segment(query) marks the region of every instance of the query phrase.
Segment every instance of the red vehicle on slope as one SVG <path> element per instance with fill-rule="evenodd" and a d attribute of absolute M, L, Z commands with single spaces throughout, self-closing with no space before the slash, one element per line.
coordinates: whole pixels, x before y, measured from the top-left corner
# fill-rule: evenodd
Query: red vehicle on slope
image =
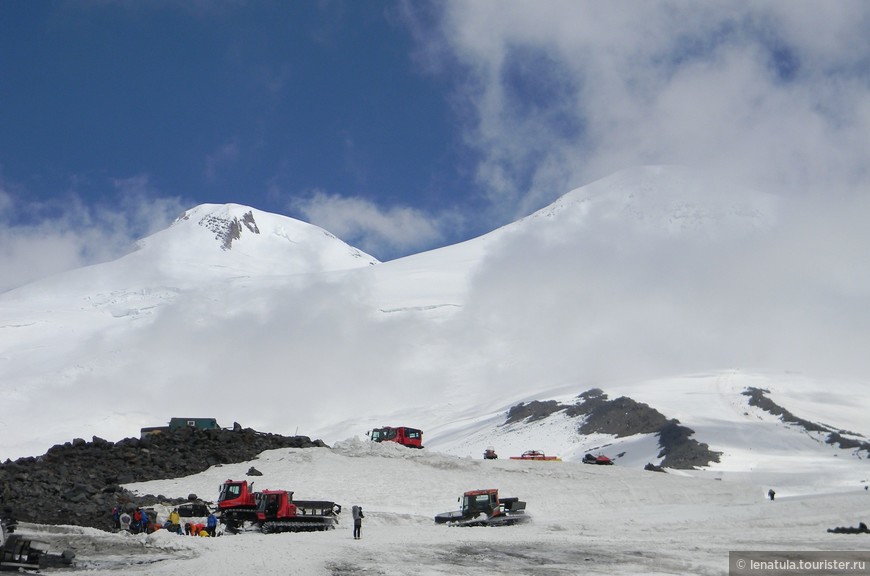
<path fill-rule="evenodd" d="M 407 427 L 382 427 L 367 432 L 373 442 L 395 442 L 411 448 L 423 448 L 422 443 L 422 431 L 418 429 Z"/>
<path fill-rule="evenodd" d="M 515 460 L 532 460 L 555 461 L 562 461 L 558 456 L 547 456 L 543 451 L 535 450 L 530 450 L 525 452 L 520 456 L 511 456 L 510 459 Z"/>
<path fill-rule="evenodd" d="M 589 464 L 600 465 L 613 465 L 613 461 L 608 457 L 604 455 L 594 455 L 587 453 L 583 458 L 583 463 Z"/>

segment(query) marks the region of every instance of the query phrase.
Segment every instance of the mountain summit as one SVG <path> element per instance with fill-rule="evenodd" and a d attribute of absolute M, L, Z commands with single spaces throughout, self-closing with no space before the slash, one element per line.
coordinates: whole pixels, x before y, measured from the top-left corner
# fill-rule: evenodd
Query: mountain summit
<path fill-rule="evenodd" d="M 322 272 L 355 268 L 379 263 L 375 258 L 345 243 L 321 228 L 292 218 L 264 212 L 237 204 L 203 204 L 184 212 L 170 227 L 140 241 L 137 259 L 154 258 L 154 264 L 183 275 L 190 269 L 231 274 L 293 274 Z"/>
<path fill-rule="evenodd" d="M 203 204 L 185 211 L 168 227 L 138 241 L 132 252 L 118 259 L 73 270 L 36 281 L 2 295 L 6 300 L 56 302 L 51 306 L 63 309 L 69 304 L 78 307 L 71 299 L 81 298 L 91 302 L 102 299 L 101 294 L 140 293 L 144 291 L 197 289 L 232 279 L 314 274 L 354 269 L 379 264 L 378 260 L 362 251 L 347 244 L 322 228 L 286 216 L 269 213 L 238 204 Z"/>
<path fill-rule="evenodd" d="M 734 238 L 771 227 L 776 221 L 778 206 L 775 197 L 714 179 L 683 166 L 642 166 L 621 171 L 565 194 L 554 202 L 520 221 L 541 219 L 566 220 L 569 226 L 596 235 L 603 228 L 610 231 L 610 239 L 618 243 L 628 234 L 650 238 L 698 236 L 712 238 Z"/>
<path fill-rule="evenodd" d="M 231 249 L 233 241 L 241 239 L 241 233 L 245 229 L 254 234 L 261 234 L 254 217 L 252 209 L 246 212 L 240 218 L 230 213 L 229 206 L 225 206 L 224 214 L 216 214 L 214 210 L 207 212 L 205 216 L 196 223 L 215 233 L 215 240 L 219 241 L 222 249 L 227 250 Z M 191 211 L 191 213 L 186 212 L 176 220 L 175 224 L 188 220 L 198 212 L 202 212 L 203 205 Z"/>

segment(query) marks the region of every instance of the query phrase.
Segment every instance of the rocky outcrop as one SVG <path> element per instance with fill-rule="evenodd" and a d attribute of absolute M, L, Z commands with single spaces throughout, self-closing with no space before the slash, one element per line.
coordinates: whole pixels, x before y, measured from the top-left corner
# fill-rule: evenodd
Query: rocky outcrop
<path fill-rule="evenodd" d="M 45 524 L 71 524 L 106 529 L 111 528 L 111 510 L 115 505 L 130 503 L 145 507 L 159 501 L 173 501 L 158 495 L 138 497 L 123 488 L 121 484 L 179 477 L 199 473 L 216 464 L 235 463 L 251 460 L 266 449 L 324 447 L 324 442 L 303 436 L 286 436 L 263 433 L 240 427 L 234 430 L 202 430 L 191 428 L 111 442 L 95 437 L 89 442 L 79 439 L 52 447 L 43 456 L 22 458 L 0 464 L 0 508 L 10 508 L 17 520 Z"/>
<path fill-rule="evenodd" d="M 532 422 L 544 419 L 555 413 L 566 409 L 566 407 L 553 400 L 543 402 L 535 400 L 528 403 L 521 403 L 510 408 L 506 419 L 505 424 L 509 424 L 523 421 Z"/>
<path fill-rule="evenodd" d="M 215 239 L 220 241 L 222 250 L 230 250 L 232 246 L 233 241 L 241 238 L 242 229 L 245 228 L 254 234 L 260 234 L 260 231 L 254 219 L 252 211 L 247 211 L 240 220 L 236 217 L 223 217 L 212 214 L 208 214 L 199 221 L 199 225 L 203 226 L 215 234 Z"/>
<path fill-rule="evenodd" d="M 708 445 L 693 438 L 694 431 L 674 419 L 670 419 L 648 405 L 626 397 L 611 399 L 601 390 L 596 388 L 580 394 L 574 404 L 561 404 L 553 400 L 522 403 L 512 407 L 509 411 L 505 424 L 513 424 L 541 420 L 563 410 L 568 417 L 580 419 L 576 430 L 580 435 L 601 434 L 623 437 L 639 434 L 655 434 L 659 436 L 661 467 L 684 469 L 706 466 L 713 462 L 718 462 L 721 453 L 711 450 Z"/>
<path fill-rule="evenodd" d="M 870 452 L 870 442 L 862 439 L 862 435 L 846 430 L 839 430 L 827 425 L 809 421 L 803 418 L 798 417 L 788 410 L 772 401 L 766 394 L 769 394 L 769 390 L 752 387 L 748 387 L 741 393 L 749 398 L 748 402 L 750 406 L 756 407 L 775 416 L 779 416 L 781 421 L 799 426 L 809 432 L 815 432 L 827 434 L 825 443 L 838 446 L 843 449 L 854 449 Z M 849 439 L 843 435 L 853 436 Z"/>

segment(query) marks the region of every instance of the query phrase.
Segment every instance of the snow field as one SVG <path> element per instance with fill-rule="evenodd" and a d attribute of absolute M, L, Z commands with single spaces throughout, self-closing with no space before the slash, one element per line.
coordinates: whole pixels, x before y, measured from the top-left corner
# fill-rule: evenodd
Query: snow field
<path fill-rule="evenodd" d="M 256 489 L 279 488 L 293 490 L 297 499 L 331 499 L 345 507 L 337 530 L 324 533 L 263 535 L 253 532 L 205 539 L 159 534 L 144 538 L 143 546 L 178 556 L 172 560 L 124 568 L 128 573 L 171 574 L 203 570 L 215 575 L 240 573 L 328 575 L 359 574 L 399 575 L 568 574 L 726 574 L 729 550 L 836 550 L 863 546 L 859 537 L 827 534 L 827 527 L 855 524 L 870 517 L 870 495 L 859 489 L 844 493 L 765 500 L 765 486 L 688 475 L 662 474 L 617 466 L 603 467 L 567 462 L 486 461 L 353 439 L 337 443 L 333 449 L 292 449 L 267 451 L 251 462 L 215 467 L 191 477 L 127 485 L 134 491 L 182 498 L 193 492 L 206 499 L 216 497 L 218 487 L 226 478 L 254 480 Z M 491 487 L 526 501 L 533 520 L 530 525 L 498 528 L 454 528 L 434 525 L 434 514 L 458 508 L 457 498 L 466 490 Z M 363 540 L 353 541 L 347 514 L 354 503 L 364 508 Z M 244 476 L 252 465 L 264 474 L 258 478 Z M 98 568 L 85 573 L 106 573 Z"/>

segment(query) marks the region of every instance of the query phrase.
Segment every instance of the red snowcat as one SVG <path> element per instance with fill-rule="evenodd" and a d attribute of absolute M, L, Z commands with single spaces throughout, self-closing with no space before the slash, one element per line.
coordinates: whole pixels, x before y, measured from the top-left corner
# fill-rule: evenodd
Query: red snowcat
<path fill-rule="evenodd" d="M 525 512 L 526 502 L 520 501 L 516 498 L 499 498 L 498 489 L 485 489 L 466 492 L 461 499 L 462 505 L 460 510 L 438 514 L 434 519 L 436 524 L 446 524 L 450 526 L 505 526 L 529 522 L 530 518 Z"/>
<path fill-rule="evenodd" d="M 329 501 L 292 501 L 293 492 L 269 490 L 253 492 L 253 482 L 228 480 L 221 486 L 218 502 L 221 523 L 225 525 L 228 532 L 237 532 L 248 522 L 258 526 L 264 532 L 327 530 L 334 527 L 337 522 L 337 515 L 341 510 L 341 506 Z"/>
<path fill-rule="evenodd" d="M 256 522 L 264 533 L 311 531 L 324 531 L 335 528 L 337 517 L 341 510 L 341 506 L 329 501 L 293 501 L 293 491 L 275 490 L 264 490 L 259 497 Z"/>
<path fill-rule="evenodd" d="M 220 522 L 225 525 L 228 531 L 234 532 L 239 530 L 246 521 L 253 522 L 257 520 L 257 496 L 253 491 L 253 482 L 249 484 L 246 480 L 236 481 L 228 479 L 220 488 L 218 500 L 218 508 L 220 515 Z"/>
<path fill-rule="evenodd" d="M 582 462 L 586 464 L 603 465 L 613 465 L 613 461 L 608 457 L 604 455 L 595 455 L 588 453 L 584 455 Z"/>
<path fill-rule="evenodd" d="M 423 448 L 422 443 L 422 431 L 418 429 L 407 427 L 381 427 L 367 432 L 373 442 L 395 442 L 411 448 Z"/>

